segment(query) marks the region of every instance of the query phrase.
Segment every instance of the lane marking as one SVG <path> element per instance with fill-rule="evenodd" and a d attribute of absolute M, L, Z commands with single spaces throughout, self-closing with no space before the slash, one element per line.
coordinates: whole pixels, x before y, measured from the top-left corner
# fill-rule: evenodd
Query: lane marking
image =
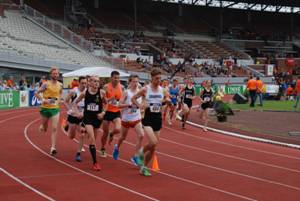
<path fill-rule="evenodd" d="M 26 139 L 34 148 L 50 158 L 51 158 L 57 162 L 58 162 L 72 169 L 87 175 L 94 178 L 98 180 L 109 184 L 113 186 L 124 190 L 139 196 L 147 199 L 155 201 L 159 201 L 158 199 L 151 197 L 133 190 L 118 184 L 105 179 L 94 175 L 88 172 L 82 170 L 63 161 L 53 157 L 49 154 L 44 151 L 36 145 L 29 139 L 28 134 L 28 129 L 31 125 L 39 120 L 40 119 L 37 119 L 32 121 L 28 124 L 27 124 L 24 130 L 24 135 Z"/>
<path fill-rule="evenodd" d="M 269 167 L 281 169 L 298 173 L 300 173 L 300 170 L 297 170 L 281 166 L 271 164 L 258 161 L 248 159 L 240 157 L 234 156 L 235 155 L 225 154 L 221 153 L 205 149 L 197 147 L 184 144 L 180 143 L 160 137 L 160 140 L 165 141 L 169 143 L 177 145 L 191 149 L 205 152 L 221 156 L 234 159 L 248 162 L 261 165 L 269 166 Z"/>
<path fill-rule="evenodd" d="M 241 146 L 225 142 L 217 140 L 209 139 L 207 138 L 194 135 L 188 133 L 183 131 L 173 129 L 168 127 L 164 127 L 164 128 L 176 132 L 174 133 L 178 133 L 195 138 L 201 140 L 202 140 L 219 144 L 227 145 L 228 146 L 234 147 L 251 151 L 259 152 L 260 153 L 264 153 L 266 154 L 278 156 L 287 158 L 292 159 L 300 160 L 300 157 L 297 157 L 284 154 L 276 153 L 263 150 L 252 148 L 244 146 Z M 175 134 L 172 132 L 168 133 L 171 134 Z"/>
<path fill-rule="evenodd" d="M 241 195 L 227 191 L 210 186 L 200 183 L 187 179 L 170 174 L 160 171 L 159 170 L 158 174 L 161 174 L 172 178 L 184 182 L 195 185 L 212 190 L 220 192 L 226 194 L 236 197 L 252 201 L 258 201 L 252 198 Z M 126 160 L 119 157 L 119 159 L 118 160 L 128 164 L 133 165 L 131 161 Z M 135 145 L 125 140 L 124 143 L 134 146 L 136 146 Z M 68 134 L 61 128 L 63 133 L 66 135 Z M 77 144 L 78 142 L 78 140 L 74 138 L 73 141 L 75 141 Z M 112 158 L 112 155 L 108 154 L 107 155 Z M 83 145 L 87 148 L 89 147 L 87 145 Z M 99 152 L 101 151 L 97 150 L 98 153 L 101 153 Z"/>
<path fill-rule="evenodd" d="M 37 194 L 50 201 L 55 201 L 54 199 L 50 197 L 38 190 L 24 182 L 19 179 L 10 173 L 8 172 L 4 169 L 0 167 L 0 171 L 2 172 L 17 182 L 29 189 Z"/>

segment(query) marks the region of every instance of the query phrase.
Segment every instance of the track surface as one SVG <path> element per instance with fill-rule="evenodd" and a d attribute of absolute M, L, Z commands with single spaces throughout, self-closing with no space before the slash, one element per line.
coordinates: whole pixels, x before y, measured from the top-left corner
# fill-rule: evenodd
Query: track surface
<path fill-rule="evenodd" d="M 216 201 L 251 200 L 286 201 L 299 200 L 300 194 L 300 154 L 299 150 L 230 137 L 211 132 L 204 133 L 198 128 L 187 126 L 187 130 L 182 130 L 177 121 L 171 126 L 164 126 L 157 151 L 157 155 L 161 171 L 148 178 L 140 176 L 137 169 L 129 160 L 134 151 L 135 136 L 133 132 L 129 133 L 127 141 L 122 145 L 121 150 L 120 160 L 116 161 L 109 157 L 105 159 L 97 157 L 103 169 L 99 172 L 91 171 L 91 159 L 88 150 L 83 155 L 83 162 L 79 163 L 74 161 L 74 156 L 77 146 L 76 141 L 71 140 L 59 129 L 58 156 L 54 158 L 49 156 L 50 134 L 40 135 L 37 131 L 40 122 L 38 109 L 33 108 L 17 110 L 0 111 L 0 200 L 108 200 L 112 201 L 129 200 L 162 200 L 166 201 L 175 200 Z M 112 152 L 112 147 L 107 146 L 108 153 Z"/>

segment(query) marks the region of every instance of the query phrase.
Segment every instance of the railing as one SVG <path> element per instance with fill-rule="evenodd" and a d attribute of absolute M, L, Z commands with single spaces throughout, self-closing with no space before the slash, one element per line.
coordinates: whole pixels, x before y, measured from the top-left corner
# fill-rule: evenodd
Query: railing
<path fill-rule="evenodd" d="M 24 9 L 25 13 L 36 21 L 50 30 L 64 39 L 90 52 L 94 51 L 94 47 L 92 42 L 87 40 L 71 31 L 66 27 L 62 25 L 47 17 L 41 13 L 27 5 L 24 5 Z"/>

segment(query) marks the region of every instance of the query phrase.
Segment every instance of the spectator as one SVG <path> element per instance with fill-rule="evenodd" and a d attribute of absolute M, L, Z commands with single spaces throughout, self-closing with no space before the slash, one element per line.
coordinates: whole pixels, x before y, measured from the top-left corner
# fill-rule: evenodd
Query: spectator
<path fill-rule="evenodd" d="M 257 77 L 256 82 L 257 86 L 257 90 L 256 92 L 259 99 L 260 104 L 259 105 L 259 106 L 263 106 L 263 99 L 264 87 L 264 83 L 261 81 L 259 77 Z"/>
<path fill-rule="evenodd" d="M 295 90 L 297 94 L 296 98 L 296 102 L 294 106 L 295 109 L 296 107 L 297 109 L 300 98 L 300 77 L 299 75 L 297 82 L 296 83 Z"/>
<path fill-rule="evenodd" d="M 75 89 L 74 88 L 79 86 L 79 83 L 77 79 L 73 79 L 73 81 L 71 83 L 71 89 Z"/>
<path fill-rule="evenodd" d="M 251 101 L 250 103 L 250 107 L 254 107 L 255 105 L 256 98 L 257 84 L 255 78 L 254 80 L 252 75 L 251 74 L 247 83 L 247 89 L 249 92 L 250 97 Z"/>

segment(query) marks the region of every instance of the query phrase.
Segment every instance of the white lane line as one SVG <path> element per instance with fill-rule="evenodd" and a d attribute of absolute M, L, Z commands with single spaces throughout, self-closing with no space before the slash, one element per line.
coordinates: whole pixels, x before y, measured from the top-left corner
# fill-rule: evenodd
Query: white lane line
<path fill-rule="evenodd" d="M 168 134 L 180 133 L 179 134 L 195 138 L 201 140 L 202 140 L 219 144 L 221 144 L 229 146 L 234 147 L 251 151 L 267 154 L 276 156 L 283 157 L 291 159 L 300 160 L 300 157 L 291 156 L 289 155 L 272 152 L 267 151 L 253 148 L 248 147 L 244 146 L 237 145 L 221 141 L 217 140 L 210 139 L 203 137 L 198 136 L 190 134 L 186 132 L 173 129 L 168 127 L 164 127 L 164 129 L 167 129 L 173 131 Z"/>
<path fill-rule="evenodd" d="M 182 161 L 196 165 L 201 166 L 202 166 L 219 171 L 224 172 L 231 174 L 240 176 L 248 178 L 255 180 L 273 184 L 289 188 L 300 191 L 300 188 L 293 186 L 270 180 L 257 177 L 246 174 L 241 173 L 234 171 L 221 168 L 203 163 L 198 162 L 175 156 L 167 154 L 163 152 L 156 151 L 156 153 L 157 153 L 164 156 Z M 123 141 L 126 143 L 132 146 L 134 146 L 136 145 L 132 143 L 127 141 Z"/>
<path fill-rule="evenodd" d="M 48 196 L 40 191 L 36 189 L 24 182 L 19 179 L 10 173 L 8 172 L 4 169 L 0 167 L 0 171 L 2 172 L 17 182 L 29 189 L 39 195 L 46 199 L 51 201 L 55 201 L 54 199 Z"/>
<path fill-rule="evenodd" d="M 195 150 L 209 153 L 221 156 L 238 160 L 245 161 L 251 163 L 267 166 L 269 167 L 281 169 L 293 172 L 300 173 L 300 170 L 297 170 L 285 167 L 262 162 L 248 159 L 240 157 L 235 156 L 233 155 L 220 153 L 205 149 L 197 147 L 184 144 L 180 143 L 160 137 L 160 140 L 165 141 L 169 143 L 184 147 Z"/>
<path fill-rule="evenodd" d="M 51 174 L 35 175 L 20 176 L 18 177 L 19 179 L 26 178 L 26 179 L 37 178 L 51 177 L 55 177 L 68 176 L 74 176 L 83 175 L 80 173 L 58 173 L 56 174 Z"/>
<path fill-rule="evenodd" d="M 247 200 L 254 201 L 258 201 L 252 198 L 241 195 L 227 191 L 210 186 L 200 183 L 187 179 L 170 174 L 160 171 L 159 170 L 158 174 L 161 174 L 172 178 L 177 180 L 191 184 L 205 188 L 219 192 L 236 197 L 241 198 Z M 118 161 L 119 160 L 123 162 L 128 164 L 133 165 L 131 161 L 128 161 L 119 157 Z M 134 146 L 136 146 L 135 145 L 127 141 L 124 141 L 124 143 Z M 77 143 L 79 142 L 74 138 L 73 140 Z M 65 133 L 63 129 L 62 131 L 66 136 L 66 131 Z M 112 158 L 112 155 L 108 154 L 107 155 Z M 89 147 L 87 145 L 83 145 L 87 148 Z M 100 151 L 96 151 L 99 153 L 100 153 Z"/>
<path fill-rule="evenodd" d="M 30 114 L 27 113 L 25 114 L 23 114 L 8 118 L 0 121 L 0 123 L 3 123 L 13 119 L 25 116 L 30 116 L 36 114 L 34 113 L 28 113 Z"/>
<path fill-rule="evenodd" d="M 40 119 L 37 119 L 27 124 L 24 130 L 24 135 L 27 141 L 36 149 L 45 155 L 62 164 L 70 168 L 87 175 L 96 179 L 103 182 L 107 183 L 111 185 L 129 192 L 147 199 L 155 201 L 159 201 L 158 199 L 151 197 L 133 190 L 118 184 L 105 179 L 94 175 L 88 172 L 82 170 L 63 161 L 53 157 L 49 154 L 44 151 L 36 145 L 29 139 L 28 134 L 28 129 L 31 125 L 39 120 Z"/>

